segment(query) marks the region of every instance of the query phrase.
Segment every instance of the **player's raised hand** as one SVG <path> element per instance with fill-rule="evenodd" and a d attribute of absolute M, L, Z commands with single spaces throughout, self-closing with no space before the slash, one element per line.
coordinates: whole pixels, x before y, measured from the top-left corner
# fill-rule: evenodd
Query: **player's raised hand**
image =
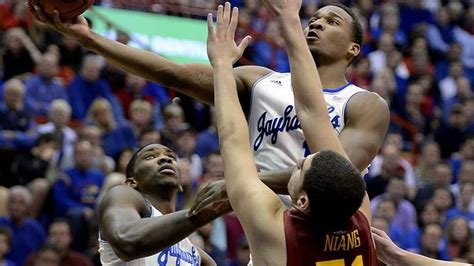
<path fill-rule="evenodd" d="M 225 182 L 224 180 L 219 180 L 215 181 L 212 181 L 203 186 L 198 192 L 196 198 L 194 202 L 189 210 L 190 213 L 198 213 L 209 205 L 211 204 L 218 203 L 223 201 L 227 201 L 228 199 L 226 191 Z"/>
<path fill-rule="evenodd" d="M 302 0 L 263 0 L 263 1 L 270 9 L 275 15 L 284 19 L 286 15 L 298 15 L 302 4 Z"/>
<path fill-rule="evenodd" d="M 389 237 L 385 232 L 381 230 L 371 226 L 372 235 L 376 245 L 377 255 L 378 259 L 383 262 L 387 264 L 391 264 L 397 261 L 397 256 L 401 251 L 401 250 Z"/>
<path fill-rule="evenodd" d="M 226 2 L 225 6 L 219 5 L 216 16 L 217 18 L 215 29 L 213 23 L 213 15 L 209 14 L 207 19 L 208 21 L 208 30 L 207 49 L 209 60 L 214 67 L 218 64 L 234 64 L 239 59 L 250 42 L 251 38 L 250 36 L 246 36 L 239 45 L 236 44 L 234 39 L 238 21 L 238 8 L 234 7 L 232 10 L 230 3 Z"/>
<path fill-rule="evenodd" d="M 73 21 L 62 22 L 59 14 L 56 10 L 52 17 L 48 15 L 42 11 L 39 5 L 37 5 L 36 0 L 27 0 L 26 4 L 34 15 L 37 20 L 49 26 L 64 35 L 70 36 L 79 41 L 85 39 L 90 32 L 90 28 L 86 20 L 83 16 L 79 16 Z"/>

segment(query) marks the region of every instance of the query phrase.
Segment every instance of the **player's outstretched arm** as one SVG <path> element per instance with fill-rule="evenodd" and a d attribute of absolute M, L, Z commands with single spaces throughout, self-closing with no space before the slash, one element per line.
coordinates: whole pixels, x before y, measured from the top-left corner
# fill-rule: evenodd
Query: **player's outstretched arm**
<path fill-rule="evenodd" d="M 104 37 L 92 31 L 83 16 L 79 16 L 74 23 L 70 22 L 62 23 L 57 12 L 52 19 L 43 13 L 39 7 L 34 5 L 34 0 L 29 0 L 29 5 L 31 10 L 35 15 L 37 19 L 61 33 L 77 40 L 86 48 L 105 57 L 110 62 L 118 66 L 128 72 L 177 90 L 207 104 L 213 104 L 213 75 L 212 68 L 206 64 L 178 64 L 156 54 L 143 50 L 131 47 Z M 269 70 L 260 67 L 250 66 L 235 69 L 237 85 L 240 92 L 244 93 L 246 88 L 250 88 L 255 80 L 269 71 Z"/>
<path fill-rule="evenodd" d="M 327 109 L 322 90 L 322 85 L 316 65 L 306 42 L 299 16 L 299 12 L 302 0 L 264 0 L 267 4 L 275 13 L 280 26 L 282 35 L 285 40 L 290 63 L 291 73 L 291 81 L 294 91 L 296 112 L 300 121 L 306 139 L 310 148 L 314 152 L 324 150 L 331 150 L 337 152 L 348 159 L 348 157 L 336 135 L 328 118 Z"/>
<path fill-rule="evenodd" d="M 396 266 L 400 265 L 423 266 L 467 266 L 472 264 L 456 262 L 451 262 L 432 259 L 421 255 L 409 252 L 398 247 L 389 237 L 385 232 L 379 229 L 372 227 L 372 234 L 376 245 L 377 251 L 377 258 L 386 264 Z"/>
<path fill-rule="evenodd" d="M 186 210 L 151 218 L 142 218 L 147 216 L 150 209 L 141 194 L 129 187 L 121 185 L 113 188 L 106 193 L 104 197 L 100 202 L 98 208 L 98 214 L 102 237 L 109 242 L 118 256 L 125 261 L 148 256 L 157 253 L 165 248 L 177 243 L 202 226 L 230 210 L 229 205 L 223 206 L 217 210 L 211 209 L 203 210 L 197 215 L 188 215 Z"/>
<path fill-rule="evenodd" d="M 277 196 L 258 179 L 257 172 L 250 147 L 248 128 L 242 109 L 239 104 L 235 83 L 232 72 L 232 63 L 240 57 L 249 41 L 247 36 L 238 47 L 235 43 L 234 38 L 235 30 L 237 25 L 238 9 L 234 8 L 231 13 L 231 5 L 227 2 L 224 9 L 223 5 L 218 7 L 216 28 L 214 29 L 211 13 L 208 17 L 208 55 L 214 70 L 215 102 L 217 122 L 221 151 L 224 161 L 224 175 L 226 179 L 226 187 L 229 200 L 243 227 L 249 241 L 255 264 L 275 265 L 277 261 L 263 261 L 261 255 L 277 248 L 284 251 L 284 232 L 282 215 L 283 205 Z M 265 258 L 272 260 L 277 260 L 277 255 Z"/>

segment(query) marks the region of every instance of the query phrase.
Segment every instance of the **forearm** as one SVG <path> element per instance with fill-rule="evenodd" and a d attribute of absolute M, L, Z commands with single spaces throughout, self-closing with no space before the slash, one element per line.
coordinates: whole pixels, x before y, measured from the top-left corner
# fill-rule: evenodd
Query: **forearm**
<path fill-rule="evenodd" d="M 315 101 L 324 101 L 322 90 L 322 86 L 318 72 L 314 61 L 305 39 L 303 31 L 301 27 L 299 15 L 286 15 L 279 19 L 282 35 L 285 40 L 290 63 L 292 85 L 294 89 L 294 93 L 297 111 L 304 111 L 308 109 L 310 113 L 314 113 L 315 110 L 321 112 L 326 112 L 326 107 L 316 104 Z"/>
<path fill-rule="evenodd" d="M 40 62 L 42 55 L 42 54 L 38 49 L 34 43 L 28 38 L 23 41 L 25 48 L 28 52 L 35 63 L 37 64 Z"/>
<path fill-rule="evenodd" d="M 413 253 L 400 249 L 397 257 L 393 259 L 395 261 L 390 265 L 396 266 L 400 265 L 400 266 L 404 265 L 421 266 L 467 266 L 472 264 L 463 263 L 459 262 L 453 262 L 438 260 L 430 258 L 417 254 Z"/>
<path fill-rule="evenodd" d="M 221 145 L 221 149 L 227 150 L 233 148 L 228 146 L 240 145 L 238 147 L 245 145 L 245 143 L 243 143 L 249 139 L 244 137 L 248 135 L 248 128 L 243 111 L 240 105 L 236 88 L 236 83 L 233 74 L 232 66 L 228 64 L 225 65 L 219 65 L 214 67 L 214 83 L 216 88 L 215 91 L 215 104 L 217 120 L 217 126 L 219 134 L 219 138 Z"/>
<path fill-rule="evenodd" d="M 196 215 L 189 216 L 187 210 L 181 211 L 157 217 L 142 219 L 136 221 L 124 228 L 118 229 L 123 233 L 119 233 L 120 240 L 115 242 L 115 248 L 119 250 L 123 259 L 130 260 L 155 254 L 168 247 L 177 243 L 199 228 L 225 213 L 221 211 L 217 212 L 213 211 L 205 210 Z"/>
<path fill-rule="evenodd" d="M 292 172 L 294 168 L 295 167 L 293 167 L 285 169 L 272 171 L 265 171 L 259 172 L 259 177 L 262 182 L 276 193 L 279 194 L 288 194 L 288 183 L 291 177 Z"/>
<path fill-rule="evenodd" d="M 110 62 L 118 66 L 127 72 L 137 75 L 165 86 L 170 87 L 208 104 L 213 104 L 213 85 L 212 70 L 209 65 L 201 64 L 179 64 L 171 61 L 159 55 L 143 50 L 131 47 L 107 38 L 91 31 L 86 38 L 80 41 L 83 46 L 103 56 Z"/>

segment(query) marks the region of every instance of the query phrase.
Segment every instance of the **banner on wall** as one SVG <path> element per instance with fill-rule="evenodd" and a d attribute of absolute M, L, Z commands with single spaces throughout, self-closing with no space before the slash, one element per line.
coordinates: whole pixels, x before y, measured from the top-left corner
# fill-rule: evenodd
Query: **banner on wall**
<path fill-rule="evenodd" d="M 207 30 L 207 21 L 179 17 L 162 15 L 142 12 L 93 6 L 93 11 L 89 11 L 85 14 L 92 22 L 93 29 L 98 33 L 106 36 L 112 39 L 116 39 L 117 33 L 116 27 L 130 35 L 131 39 L 128 45 L 148 50 L 161 55 L 176 62 L 187 63 L 208 63 L 206 46 Z M 109 26 L 114 25 L 114 27 Z"/>

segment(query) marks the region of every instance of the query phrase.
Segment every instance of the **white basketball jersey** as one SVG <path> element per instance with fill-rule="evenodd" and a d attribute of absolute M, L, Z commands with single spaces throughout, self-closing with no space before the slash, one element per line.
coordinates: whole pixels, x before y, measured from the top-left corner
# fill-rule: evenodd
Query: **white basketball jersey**
<path fill-rule="evenodd" d="M 253 150 L 257 166 L 259 170 L 270 170 L 281 169 L 294 166 L 299 158 L 310 154 L 300 123 L 296 115 L 293 90 L 291 84 L 291 73 L 284 73 L 272 72 L 257 81 L 254 85 L 252 89 L 251 103 L 249 117 L 250 143 Z M 367 91 L 350 83 L 339 88 L 328 90 L 324 90 L 324 96 L 327 106 L 330 120 L 338 136 L 345 126 L 345 111 L 346 105 L 352 96 L 360 92 L 365 92 Z"/>
<path fill-rule="evenodd" d="M 200 256 L 198 251 L 190 241 L 188 238 L 186 238 L 174 245 L 165 249 L 158 253 L 147 257 L 137 259 L 127 262 L 122 261 L 115 253 L 109 243 L 99 238 L 99 249 L 101 264 L 108 266 L 181 266 L 200 266 Z M 152 209 L 152 213 L 151 217 L 163 216 L 157 209 L 150 205 Z"/>

